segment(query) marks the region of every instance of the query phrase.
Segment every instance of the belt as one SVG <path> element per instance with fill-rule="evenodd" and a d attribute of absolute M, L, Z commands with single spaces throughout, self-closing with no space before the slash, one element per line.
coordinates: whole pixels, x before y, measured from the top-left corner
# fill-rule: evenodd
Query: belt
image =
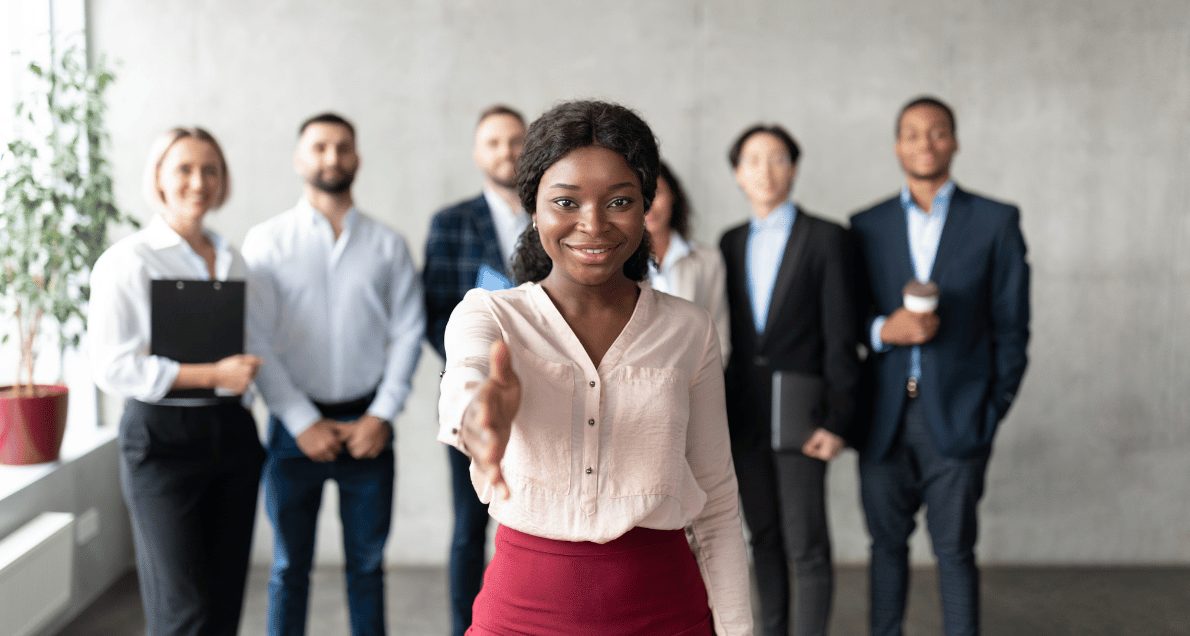
<path fill-rule="evenodd" d="M 354 399 L 344 401 L 331 403 L 312 400 L 313 403 L 323 417 L 333 418 L 338 417 L 357 415 L 364 413 L 374 400 L 377 392 L 374 390 L 365 395 Z"/>
<path fill-rule="evenodd" d="M 238 405 L 242 403 L 242 396 L 237 395 L 231 396 L 191 397 L 166 397 L 154 402 L 144 402 L 139 400 L 131 399 L 131 401 L 154 407 L 203 407 L 227 405 Z"/>
<path fill-rule="evenodd" d="M 910 376 L 906 382 L 906 396 L 911 399 L 918 398 L 920 394 L 918 378 Z"/>

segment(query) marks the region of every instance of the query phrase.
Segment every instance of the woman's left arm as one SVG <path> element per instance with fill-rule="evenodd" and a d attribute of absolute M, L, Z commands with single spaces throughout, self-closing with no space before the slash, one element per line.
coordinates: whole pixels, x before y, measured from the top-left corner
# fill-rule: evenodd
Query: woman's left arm
<path fill-rule="evenodd" d="M 690 387 L 690 418 L 687 430 L 686 457 L 694 477 L 708 497 L 703 509 L 691 524 L 698 563 L 705 583 L 717 633 L 724 636 L 750 635 L 753 631 L 747 558 L 738 506 L 738 487 L 731 453 L 726 417 L 723 373 L 719 349 L 721 345 L 709 320 L 706 325 L 699 366 Z"/>
<path fill-rule="evenodd" d="M 708 309 L 714 321 L 720 346 L 722 366 L 726 366 L 730 352 L 730 330 L 726 286 L 726 266 L 721 252 L 716 249 L 709 249 L 707 257 L 708 267 L 707 288 L 709 292 Z"/>

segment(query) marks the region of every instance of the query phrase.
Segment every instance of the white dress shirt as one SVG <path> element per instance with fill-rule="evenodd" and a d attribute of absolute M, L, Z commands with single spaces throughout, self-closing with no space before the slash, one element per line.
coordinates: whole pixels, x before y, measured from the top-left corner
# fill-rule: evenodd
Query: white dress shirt
<path fill-rule="evenodd" d="M 631 317 L 596 368 L 572 329 L 539 284 L 529 283 L 504 291 L 471 290 L 453 312 L 445 331 L 446 367 L 441 384 L 439 441 L 458 447 L 461 416 L 489 371 L 489 347 L 496 338 L 508 343 L 513 368 L 521 381 L 522 395 L 501 466 L 512 496 L 499 499 L 473 470 L 472 481 L 494 520 L 515 530 L 554 540 L 608 542 L 635 527 L 669 530 L 689 527 L 695 538 L 695 555 L 705 582 L 717 634 L 750 635 L 752 628 L 746 553 L 738 509 L 738 489 L 730 450 L 719 342 L 707 312 L 680 298 L 643 288 Z"/>
<path fill-rule="evenodd" d="M 529 215 L 519 208 L 514 210 L 505 200 L 486 186 L 483 191 L 484 198 L 488 205 L 495 228 L 500 250 L 506 265 L 510 264 L 516 245 L 517 241 L 529 223 Z"/>
<path fill-rule="evenodd" d="M 148 403 L 160 402 L 170 390 L 179 372 L 180 362 L 150 354 L 150 280 L 158 279 L 211 280 L 205 260 L 159 216 L 155 215 L 141 230 L 119 241 L 104 252 L 96 262 L 90 277 L 91 293 L 88 314 L 88 351 L 93 376 L 98 387 L 107 393 Z M 245 280 L 247 272 L 244 260 L 234 248 L 211 230 L 203 231 L 215 248 L 215 280 Z M 244 396 L 249 404 L 251 396 Z"/>
<path fill-rule="evenodd" d="M 366 412 L 390 422 L 401 412 L 411 389 L 411 378 L 420 354 L 425 319 L 420 284 L 406 244 L 401 235 L 352 207 L 344 218 L 341 234 L 336 241 L 330 222 L 303 198 L 294 208 L 250 229 L 242 249 L 260 295 L 259 308 L 249 316 L 259 340 L 249 340 L 249 349 L 265 359 L 255 382 L 271 412 L 280 419 L 295 438 L 322 417 L 312 401 L 331 403 L 356 399 L 376 389 L 376 396 Z"/>

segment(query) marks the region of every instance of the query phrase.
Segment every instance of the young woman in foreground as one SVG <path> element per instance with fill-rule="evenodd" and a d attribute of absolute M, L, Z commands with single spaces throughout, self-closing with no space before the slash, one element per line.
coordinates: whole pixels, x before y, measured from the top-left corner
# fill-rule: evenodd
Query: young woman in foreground
<path fill-rule="evenodd" d="M 692 303 L 637 285 L 648 273 L 649 251 L 643 220 L 655 193 L 659 161 L 651 129 L 628 108 L 600 102 L 568 102 L 553 108 L 530 126 L 518 169 L 518 193 L 534 224 L 522 237 L 513 267 L 521 286 L 501 292 L 471 291 L 455 310 L 446 329 L 447 364 L 442 383 L 439 439 L 470 454 L 475 489 L 498 523 L 496 551 L 475 606 L 471 634 L 557 634 L 744 635 L 752 632 L 747 565 L 726 423 L 720 345 L 710 316 Z M 693 551 L 682 530 L 691 527 Z"/>

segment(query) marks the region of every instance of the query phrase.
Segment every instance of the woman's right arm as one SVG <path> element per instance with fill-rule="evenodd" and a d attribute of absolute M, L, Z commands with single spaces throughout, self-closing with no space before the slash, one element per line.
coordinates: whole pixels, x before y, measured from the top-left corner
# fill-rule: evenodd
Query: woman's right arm
<path fill-rule="evenodd" d="M 247 388 L 260 362 L 255 356 L 238 355 L 208 364 L 185 364 L 163 357 L 149 354 L 149 277 L 142 265 L 127 254 L 113 254 L 109 252 L 99 259 L 92 272 L 88 327 L 88 347 L 94 381 L 104 392 L 148 402 L 160 401 L 171 389 L 202 388 L 222 388 L 240 394 Z"/>
<path fill-rule="evenodd" d="M 452 314 L 445 331 L 446 366 L 441 383 L 439 441 L 454 446 L 471 457 L 476 467 L 485 478 L 486 488 L 480 494 L 481 500 L 488 501 L 494 492 L 500 492 L 507 498 L 508 490 L 499 467 L 510 435 L 512 420 L 520 405 L 521 389 L 519 379 L 512 370 L 510 354 L 499 326 L 488 306 L 486 291 L 474 290 L 468 293 Z"/>
<path fill-rule="evenodd" d="M 160 400 L 173 386 L 181 367 L 178 362 L 159 356 L 149 355 L 150 320 L 148 303 L 149 277 L 142 264 L 130 255 L 109 250 L 100 257 L 93 269 L 90 282 L 91 292 L 88 313 L 88 346 L 93 378 L 100 389 L 111 394 L 148 402 Z"/>

